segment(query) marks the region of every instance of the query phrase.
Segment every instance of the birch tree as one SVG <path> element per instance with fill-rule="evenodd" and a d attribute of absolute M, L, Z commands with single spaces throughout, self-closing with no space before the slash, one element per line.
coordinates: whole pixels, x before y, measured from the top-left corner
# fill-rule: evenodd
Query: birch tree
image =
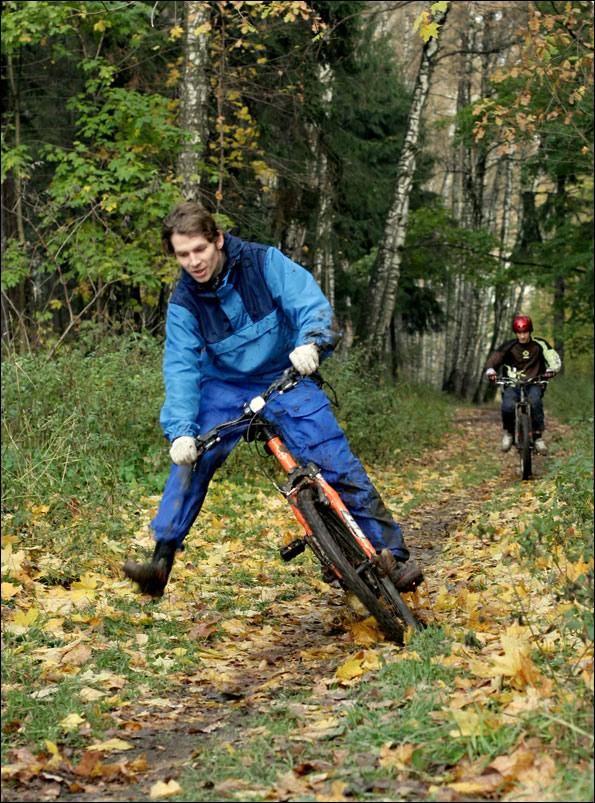
<path fill-rule="evenodd" d="M 404 144 L 399 161 L 394 194 L 376 259 L 370 278 L 361 321 L 362 341 L 368 360 L 381 357 L 394 309 L 402 254 L 408 222 L 409 198 L 415 170 L 423 111 L 427 101 L 436 57 L 440 47 L 439 39 L 431 36 L 424 45 L 414 89 L 412 103 L 407 123 Z M 436 28 L 444 24 L 449 10 L 447 6 L 445 10 L 437 9 L 432 21 Z"/>
<path fill-rule="evenodd" d="M 209 60 L 210 24 L 211 6 L 206 2 L 184 2 L 184 13 L 183 70 L 180 91 L 180 124 L 190 135 L 179 157 L 177 169 L 181 179 L 181 190 L 186 199 L 199 201 L 202 169 L 202 158 L 199 153 L 206 148 L 208 139 L 208 119 L 209 85 L 207 67 Z"/>

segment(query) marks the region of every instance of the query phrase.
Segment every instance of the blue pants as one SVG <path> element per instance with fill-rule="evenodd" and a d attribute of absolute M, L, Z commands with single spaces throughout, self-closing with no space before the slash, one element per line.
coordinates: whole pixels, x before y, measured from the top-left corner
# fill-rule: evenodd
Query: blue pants
<path fill-rule="evenodd" d="M 503 428 L 514 435 L 515 415 L 515 405 L 520 399 L 520 390 L 512 386 L 504 387 L 502 399 L 502 405 L 501 409 Z M 526 389 L 527 397 L 531 405 L 533 431 L 541 433 L 545 427 L 543 405 L 542 400 L 544 389 L 538 385 L 531 385 Z"/>
<path fill-rule="evenodd" d="M 359 460 L 351 453 L 346 437 L 332 413 L 328 397 L 313 381 L 306 379 L 294 389 L 273 399 L 260 414 L 277 427 L 295 459 L 303 463 L 312 462 L 319 466 L 325 479 L 335 488 L 363 531 L 377 550 L 388 547 L 400 561 L 408 560 L 409 552 L 405 546 L 400 528 L 386 507 Z M 157 515 L 151 524 L 157 541 L 175 540 L 179 548 L 200 511 L 214 473 L 223 463 L 243 433 L 237 430 L 224 436 L 218 445 L 202 456 L 196 470 L 189 466 L 172 465 Z M 202 387 L 198 423 L 203 434 L 215 426 L 240 415 L 244 404 L 263 391 L 266 385 L 249 382 L 230 382 L 212 379 Z"/>

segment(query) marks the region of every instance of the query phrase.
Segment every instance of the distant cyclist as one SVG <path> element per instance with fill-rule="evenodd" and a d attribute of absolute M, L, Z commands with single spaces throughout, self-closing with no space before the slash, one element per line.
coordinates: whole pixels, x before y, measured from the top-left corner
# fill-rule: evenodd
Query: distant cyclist
<path fill-rule="evenodd" d="M 552 377 L 561 368 L 561 358 L 545 339 L 532 337 L 533 325 L 530 317 L 521 314 L 514 318 L 512 328 L 517 337 L 505 342 L 492 353 L 487 362 L 486 377 L 494 382 L 498 378 L 497 368 L 502 367 L 505 376 L 529 379 L 538 376 Z M 544 386 L 537 384 L 527 387 L 527 394 L 532 410 L 532 421 L 535 447 L 540 454 L 547 454 L 547 447 L 542 437 L 545 424 L 542 398 L 545 390 Z M 509 451 L 514 441 L 515 405 L 520 397 L 520 391 L 512 385 L 503 389 L 501 413 L 504 432 L 501 444 L 502 452 Z"/>

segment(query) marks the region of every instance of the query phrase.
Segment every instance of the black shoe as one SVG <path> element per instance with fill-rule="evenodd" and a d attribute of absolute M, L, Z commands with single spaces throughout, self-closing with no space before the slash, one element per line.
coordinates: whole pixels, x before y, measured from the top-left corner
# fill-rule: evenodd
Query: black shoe
<path fill-rule="evenodd" d="M 123 567 L 123 571 L 126 576 L 138 584 L 140 592 L 158 598 L 162 596 L 170 574 L 178 544 L 172 541 L 157 541 L 153 555 L 150 563 L 139 564 L 133 561 L 127 561 Z"/>
<path fill-rule="evenodd" d="M 412 591 L 425 579 L 421 568 L 413 562 L 408 562 L 400 564 L 390 574 L 390 578 L 397 589 L 404 592 Z"/>
<path fill-rule="evenodd" d="M 372 555 L 371 561 L 375 567 L 379 576 L 384 577 L 390 576 L 392 572 L 396 570 L 397 566 L 397 562 L 395 557 L 389 548 L 383 548 L 380 552 L 373 556 Z"/>

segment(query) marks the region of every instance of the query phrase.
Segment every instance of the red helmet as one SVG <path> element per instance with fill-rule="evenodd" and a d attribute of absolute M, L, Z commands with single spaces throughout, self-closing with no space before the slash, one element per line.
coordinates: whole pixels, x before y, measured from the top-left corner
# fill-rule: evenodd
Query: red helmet
<path fill-rule="evenodd" d="M 530 317 L 523 315 L 518 315 L 514 317 L 512 328 L 515 333 L 526 332 L 533 332 L 533 326 Z"/>

